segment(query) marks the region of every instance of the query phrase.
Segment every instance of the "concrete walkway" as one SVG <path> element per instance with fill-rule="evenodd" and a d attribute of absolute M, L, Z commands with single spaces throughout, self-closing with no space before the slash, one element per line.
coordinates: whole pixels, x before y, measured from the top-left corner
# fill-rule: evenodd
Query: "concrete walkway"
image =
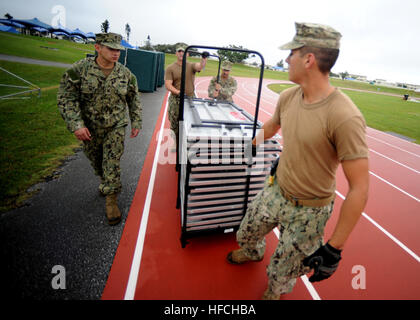
<path fill-rule="evenodd" d="M 68 64 L 56 62 L 41 60 L 33 59 L 22 57 L 0 54 L 0 60 L 23 63 L 30 64 L 34 64 L 48 66 L 58 67 L 62 68 L 66 68 L 66 69 L 71 67 L 71 64 Z"/>
<path fill-rule="evenodd" d="M 121 162 L 123 190 L 119 197 L 119 206 L 124 218 L 119 225 L 112 227 L 108 225 L 105 215 L 105 199 L 98 193 L 99 178 L 94 175 L 93 170 L 84 154 L 81 150 L 68 159 L 63 167 L 59 169 L 58 178 L 33 187 L 41 191 L 29 201 L 26 206 L 0 215 L 0 272 L 3 276 L 1 283 L 2 294 L 9 299 L 64 300 L 93 300 L 100 299 L 108 277 L 137 185 L 150 142 L 166 91 L 165 88 L 159 88 L 155 93 L 142 93 L 141 98 L 143 105 L 143 128 L 137 138 L 131 140 L 128 133 L 131 127 L 127 126 L 125 151 Z M 66 289 L 54 289 L 52 285 L 53 278 L 58 274 L 52 271 L 55 266 L 62 266 L 65 271 Z"/>

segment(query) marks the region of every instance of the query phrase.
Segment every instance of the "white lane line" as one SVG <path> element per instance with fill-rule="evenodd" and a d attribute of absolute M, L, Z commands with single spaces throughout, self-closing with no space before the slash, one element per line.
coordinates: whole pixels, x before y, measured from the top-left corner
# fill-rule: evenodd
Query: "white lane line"
<path fill-rule="evenodd" d="M 373 131 L 381 135 L 385 136 L 385 138 L 390 139 L 392 139 L 402 143 L 402 144 L 406 144 L 410 146 L 420 150 L 420 145 L 415 143 L 401 138 L 386 132 L 378 130 L 379 129 L 369 128 Z"/>
<path fill-rule="evenodd" d="M 367 138 L 368 137 L 372 139 L 376 140 L 382 143 L 392 147 L 399 150 L 420 158 L 420 155 L 414 153 L 401 148 L 393 145 L 389 143 L 377 138 L 367 134 Z"/>
<path fill-rule="evenodd" d="M 250 101 L 238 94 L 235 94 L 235 97 L 237 97 L 245 101 L 250 104 L 250 105 L 255 107 L 255 103 L 250 102 Z M 270 116 L 272 116 L 272 113 L 268 112 L 263 108 L 262 108 L 260 104 L 259 110 L 265 113 Z"/>
<path fill-rule="evenodd" d="M 364 217 L 387 236 L 399 246 L 410 255 L 418 262 L 420 263 L 420 257 L 417 255 L 410 249 L 380 225 L 364 212 L 362 214 L 363 218 Z M 337 195 L 344 200 L 345 200 L 345 198 L 340 192 L 336 191 Z"/>
<path fill-rule="evenodd" d="M 321 299 L 317 292 L 310 281 L 306 275 L 302 275 L 301 278 L 307 288 L 313 299 L 314 300 L 321 300 Z"/>
<path fill-rule="evenodd" d="M 370 151 L 393 162 L 410 170 L 418 174 L 420 174 L 420 171 L 418 171 L 410 167 L 399 162 L 388 157 L 383 154 L 376 151 L 372 149 L 369 149 L 369 151 Z"/>
<path fill-rule="evenodd" d="M 396 189 L 406 195 L 418 202 L 420 202 L 420 199 L 419 199 L 412 195 L 400 188 L 391 183 L 385 179 L 379 176 L 371 171 L 369 171 L 369 173 L 385 183 Z"/>
<path fill-rule="evenodd" d="M 252 96 L 253 95 L 257 96 L 255 95 L 257 94 L 250 91 L 245 87 L 246 83 L 242 83 L 241 88 L 242 86 L 242 89 L 248 93 L 248 94 Z M 266 100 L 263 96 L 263 92 L 261 92 L 261 100 L 262 100 L 267 104 L 272 105 L 274 104 L 270 101 Z M 253 88 L 257 91 L 259 89 L 257 88 Z"/>
<path fill-rule="evenodd" d="M 313 300 L 321 300 L 321 299 L 315 288 L 313 286 L 306 275 L 304 275 L 300 277 L 310 294 Z M 276 228 L 272 230 L 275 234 L 278 239 L 280 235 L 280 234 L 278 229 Z"/>
<path fill-rule="evenodd" d="M 134 254 L 133 258 L 126 290 L 124 300 L 134 300 L 134 298 L 140 267 L 142 254 L 143 250 L 146 231 L 150 209 L 151 201 L 153 193 L 158 161 L 163 134 L 164 130 L 164 126 L 168 105 L 168 100 L 167 98 L 161 126 L 156 150 L 155 154 L 150 178 L 141 221 Z"/>

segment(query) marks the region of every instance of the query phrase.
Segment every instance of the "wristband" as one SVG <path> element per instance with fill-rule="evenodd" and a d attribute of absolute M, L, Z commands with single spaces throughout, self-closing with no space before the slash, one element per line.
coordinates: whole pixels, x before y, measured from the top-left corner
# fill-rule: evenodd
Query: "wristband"
<path fill-rule="evenodd" d="M 339 254 L 341 254 L 342 250 L 337 249 L 333 247 L 327 242 L 326 245 L 327 248 L 334 253 Z"/>

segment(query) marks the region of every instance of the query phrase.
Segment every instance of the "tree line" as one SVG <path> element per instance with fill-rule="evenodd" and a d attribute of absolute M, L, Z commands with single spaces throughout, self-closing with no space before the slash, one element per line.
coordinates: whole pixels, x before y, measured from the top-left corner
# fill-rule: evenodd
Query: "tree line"
<path fill-rule="evenodd" d="M 152 45 L 151 43 L 150 34 L 145 42 L 145 45 L 138 48 L 145 50 L 153 51 L 157 51 L 167 53 L 175 54 L 177 47 L 182 46 L 186 47 L 189 46 L 185 43 L 180 42 L 173 44 L 160 44 Z M 217 53 L 219 57 L 223 60 L 228 60 L 234 63 L 241 63 L 248 58 L 249 58 L 250 54 L 246 52 L 242 52 L 225 50 L 218 50 Z M 108 33 L 110 26 L 110 22 L 106 19 L 101 25 L 101 29 L 103 33 Z M 125 27 L 125 31 L 127 42 L 129 42 L 129 38 L 131 31 L 131 26 L 127 23 Z M 199 56 L 201 55 L 196 48 L 192 48 L 189 52 L 190 56 Z M 246 49 L 241 46 L 229 45 L 228 48 L 237 49 Z"/>

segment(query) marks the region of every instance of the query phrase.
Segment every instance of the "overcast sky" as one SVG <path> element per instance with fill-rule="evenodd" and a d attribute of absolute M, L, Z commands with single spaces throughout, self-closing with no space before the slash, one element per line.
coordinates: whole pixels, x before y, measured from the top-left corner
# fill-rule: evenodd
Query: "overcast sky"
<path fill-rule="evenodd" d="M 370 79 L 381 79 L 420 84 L 420 0 L 313 0 L 309 1 L 305 0 L 203 0 L 92 0 L 88 1 L 72 0 L 42 0 L 38 1 L 20 0 L 7 1 L 0 0 L 1 16 L 7 13 L 18 19 L 29 19 L 36 17 L 48 24 L 53 24 L 59 15 L 69 29 L 78 28 L 85 32 L 100 32 L 100 25 L 107 18 L 110 23 L 110 32 L 125 33 L 125 23 L 131 26 L 130 44 L 135 45 L 143 45 L 149 34 L 153 44 L 172 44 L 178 42 L 184 42 L 190 45 L 226 46 L 230 44 L 239 45 L 260 52 L 264 57 L 267 64 L 274 65 L 282 59 L 285 60 L 289 52 L 278 50 L 279 46 L 291 40 L 296 32 L 294 22 L 312 22 L 330 25 L 343 35 L 340 56 L 333 72 L 337 73 L 347 71 L 353 74 L 365 75 Z M 65 9 L 65 16 L 52 11 L 58 4 Z"/>

